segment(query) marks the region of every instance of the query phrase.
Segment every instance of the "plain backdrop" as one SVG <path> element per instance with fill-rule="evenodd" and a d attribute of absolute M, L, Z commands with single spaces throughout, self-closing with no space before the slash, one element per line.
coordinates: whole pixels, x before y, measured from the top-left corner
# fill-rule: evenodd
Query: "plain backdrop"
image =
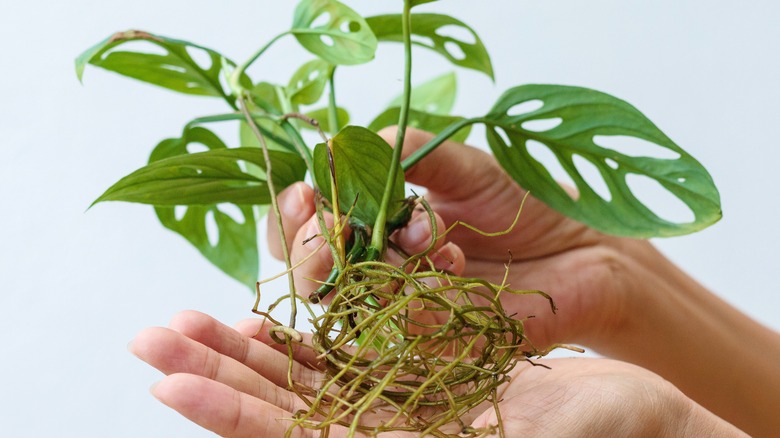
<path fill-rule="evenodd" d="M 161 139 L 178 135 L 189 118 L 225 111 L 222 103 L 214 99 L 183 96 L 89 67 L 83 86 L 76 80 L 72 61 L 80 52 L 115 31 L 136 28 L 196 42 L 241 62 L 259 45 L 288 27 L 295 2 L 278 0 L 54 1 L 4 2 L 0 9 L 0 295 L 0 435 L 11 437 L 133 437 L 212 436 L 152 399 L 146 390 L 161 374 L 128 354 L 125 345 L 144 326 L 163 325 L 180 309 L 199 309 L 231 324 L 249 316 L 253 298 L 248 289 L 218 272 L 181 238 L 160 227 L 150 207 L 109 202 L 86 211 L 91 201 L 117 179 L 144 164 L 152 147 Z M 503 90 L 520 83 L 549 83 L 588 86 L 630 101 L 710 170 L 722 194 L 724 219 L 700 234 L 655 242 L 668 256 L 726 300 L 766 325 L 780 330 L 780 301 L 777 166 L 780 156 L 777 131 L 780 121 L 780 4 L 775 1 L 674 0 L 638 1 L 442 0 L 418 9 L 449 13 L 473 25 L 489 49 L 497 72 L 495 85 L 478 73 L 459 70 L 460 93 L 455 112 L 469 116 L 484 113 Z M 340 102 L 350 108 L 355 122 L 368 123 L 401 88 L 400 45 L 382 45 L 375 64 L 339 70 Z M 283 82 L 296 67 L 312 57 L 285 38 L 250 72 L 254 77 Z M 416 82 L 448 71 L 450 67 L 432 52 L 417 50 Z M 365 14 L 400 11 L 401 0 L 365 1 L 348 2 Z M 263 254 L 263 274 L 272 274 L 280 267 Z M 474 135 L 471 142 L 484 146 L 482 136 Z"/>

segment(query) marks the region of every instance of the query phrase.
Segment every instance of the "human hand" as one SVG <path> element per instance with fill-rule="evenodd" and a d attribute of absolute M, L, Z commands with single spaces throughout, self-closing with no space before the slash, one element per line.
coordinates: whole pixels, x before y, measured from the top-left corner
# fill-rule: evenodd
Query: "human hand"
<path fill-rule="evenodd" d="M 272 344 L 260 320 L 246 320 L 234 330 L 201 313 L 190 311 L 176 315 L 168 328 L 149 328 L 140 333 L 129 347 L 132 352 L 168 376 L 152 388 L 152 393 L 161 401 L 196 423 L 220 435 L 229 437 L 284 436 L 294 412 L 307 406 L 287 389 L 288 360 L 285 345 Z M 590 359 L 545 360 L 550 369 L 523 364 L 514 369 L 511 381 L 501 389 L 499 408 L 506 436 L 742 436 L 741 432 L 682 395 L 676 388 L 656 375 L 638 367 L 615 361 Z M 292 374 L 292 380 L 316 387 L 321 378 L 316 359 L 307 348 L 296 351 Z M 468 420 L 473 427 L 483 427 L 497 422 L 492 404 L 475 409 Z M 346 428 L 332 427 L 331 436 L 346 437 Z M 308 429 L 292 436 L 314 437 L 316 433 Z M 456 435 L 461 427 L 453 424 L 451 432 Z M 381 421 L 383 417 L 378 413 L 371 421 Z M 395 437 L 415 436 L 398 432 Z"/>
<path fill-rule="evenodd" d="M 552 295 L 559 310 L 557 315 L 552 315 L 549 303 L 541 297 L 505 295 L 503 301 L 508 314 L 515 314 L 519 317 L 536 316 L 527 320 L 527 335 L 539 349 L 555 343 L 577 343 L 600 346 L 604 334 L 618 332 L 624 322 L 631 293 L 628 283 L 631 278 L 626 272 L 626 254 L 617 249 L 628 242 L 636 246 L 644 243 L 606 236 L 561 215 L 530 196 L 523 208 L 518 224 L 508 234 L 498 237 L 485 237 L 465 227 L 456 227 L 443 239 L 437 242 L 438 251 L 434 256 L 436 266 L 461 275 L 479 277 L 501 284 L 510 252 L 513 257 L 508 279 L 513 289 L 540 289 Z M 492 156 L 480 150 L 448 141 L 405 173 L 407 181 L 428 188 L 425 197 L 436 212 L 439 234 L 449 225 L 461 221 L 484 231 L 493 232 L 509 229 L 526 193 L 500 167 Z M 319 232 L 314 215 L 313 190 L 300 182 L 279 195 L 285 232 L 293 263 L 300 261 L 318 246 L 321 241 L 314 239 L 303 245 L 299 244 Z M 305 296 L 318 285 L 305 278 L 324 279 L 333 264 L 328 248 L 322 248 L 308 262 L 294 271 L 298 292 Z M 426 214 L 418 214 L 407 227 L 392 236 L 396 243 L 410 254 L 424 250 L 431 238 L 431 228 Z M 426 132 L 410 129 L 404 143 L 404 156 L 409 155 L 433 137 Z M 276 228 L 270 225 L 268 240 L 272 254 L 281 258 L 281 248 Z M 380 133 L 389 142 L 396 136 L 392 129 Z M 272 215 L 268 223 L 276 221 Z"/>

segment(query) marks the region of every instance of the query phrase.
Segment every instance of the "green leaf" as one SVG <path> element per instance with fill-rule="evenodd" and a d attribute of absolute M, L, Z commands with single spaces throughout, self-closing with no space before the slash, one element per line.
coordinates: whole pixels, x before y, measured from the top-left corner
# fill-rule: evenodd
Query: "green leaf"
<path fill-rule="evenodd" d="M 392 147 L 379 136 L 365 128 L 354 126 L 347 126 L 331 139 L 331 146 L 342 213 L 346 213 L 357 198 L 352 217 L 370 225 L 374 223 L 379 211 L 392 158 Z M 320 143 L 314 149 L 315 179 L 326 197 L 331 200 L 330 175 L 326 143 Z M 403 206 L 404 192 L 404 183 L 403 174 L 399 167 L 393 192 L 393 199 L 388 217 L 392 217 L 395 212 Z"/>
<path fill-rule="evenodd" d="M 450 125 L 464 119 L 463 117 L 453 116 L 437 115 L 409 109 L 408 127 L 409 126 L 437 134 L 441 132 Z M 376 133 L 387 126 L 393 126 L 397 124 L 399 119 L 400 111 L 400 107 L 394 107 L 386 110 L 378 116 L 369 124 L 368 128 Z M 466 126 L 450 137 L 451 140 L 461 143 L 465 142 L 469 135 L 471 130 L 471 126 Z"/>
<path fill-rule="evenodd" d="M 446 57 L 453 64 L 462 67 L 476 70 L 484 73 L 493 79 L 493 70 L 489 55 L 485 47 L 475 31 L 461 21 L 447 15 L 426 13 L 412 14 L 412 40 L 413 44 L 431 49 Z M 379 41 L 390 42 L 403 42 L 401 14 L 391 14 L 365 18 Z M 458 38 L 458 34 L 469 35 L 468 39 Z M 450 31 L 457 31 L 454 37 Z"/>
<path fill-rule="evenodd" d="M 232 214 L 242 216 L 236 219 L 224 211 L 229 211 L 224 205 L 194 205 L 177 207 L 185 211 L 177 217 L 176 207 L 154 207 L 157 217 L 166 228 L 182 236 L 189 242 L 210 262 L 231 277 L 253 289 L 259 275 L 259 252 L 257 244 L 257 231 L 256 222 L 259 218 L 251 206 L 236 206 Z M 206 146 L 209 150 L 226 149 L 225 145 L 216 135 L 204 128 L 195 127 L 186 130 L 181 138 L 164 140 L 153 151 L 149 162 L 188 154 L 187 146 L 193 142 Z M 212 246 L 207 228 L 211 220 L 216 227 L 216 243 Z"/>
<path fill-rule="evenodd" d="M 280 115 L 284 113 L 282 103 L 280 100 L 277 88 L 282 88 L 282 87 L 266 82 L 260 82 L 251 88 L 249 93 L 252 101 L 258 107 L 271 114 Z"/>
<path fill-rule="evenodd" d="M 219 81 L 221 76 L 226 78 L 235 66 L 233 62 L 212 50 L 189 42 L 169 38 L 137 30 L 131 30 L 115 34 L 87 50 L 76 59 L 76 74 L 81 81 L 85 65 L 90 64 L 136 79 L 182 93 L 196 95 L 222 97 L 232 104 L 235 100 Z M 125 43 L 143 41 L 163 49 L 165 54 L 115 50 L 116 47 Z M 202 68 L 190 53 L 196 51 L 202 51 L 209 59 L 208 68 Z M 251 82 L 246 76 L 242 76 L 242 84 L 251 88 Z"/>
<path fill-rule="evenodd" d="M 487 139 L 497 159 L 512 177 L 535 196 L 562 213 L 604 232 L 633 237 L 673 236 L 697 231 L 719 220 L 721 214 L 719 194 L 710 176 L 701 164 L 672 141 L 638 110 L 624 101 L 600 92 L 584 88 L 553 85 L 526 85 L 511 89 L 504 93 L 486 117 Z M 695 221 L 688 223 L 674 223 L 661 218 L 643 204 L 632 192 L 626 181 L 628 175 L 639 175 L 651 178 L 689 207 L 695 215 Z M 579 197 L 575 200 L 564 191 L 540 162 L 529 153 L 529 141 L 539 142 L 551 151 L 578 187 Z M 657 146 L 658 154 L 620 152 L 597 144 L 595 136 L 624 136 L 651 142 Z M 578 171 L 575 162 L 576 156 L 586 160 L 596 167 L 610 192 L 609 200 L 602 198 Z M 539 129 L 540 120 L 554 123 L 543 129 Z M 532 111 L 527 106 L 534 102 L 544 105 Z M 658 155 L 667 155 L 674 158 L 659 158 Z"/>
<path fill-rule="evenodd" d="M 339 125 L 336 129 L 331 129 L 330 124 L 330 120 L 327 107 L 313 110 L 304 114 L 307 116 L 318 121 L 321 129 L 325 132 L 337 132 L 345 126 L 349 124 L 350 117 L 348 111 L 342 107 L 338 107 L 337 110 Z M 301 127 L 308 129 L 314 129 L 310 124 L 302 124 Z"/>
<path fill-rule="evenodd" d="M 440 115 L 446 115 L 450 113 L 454 105 L 457 91 L 457 82 L 455 72 L 450 72 L 413 87 L 411 95 L 410 106 L 413 109 L 431 114 Z M 400 107 L 402 103 L 403 95 L 401 94 L 394 99 L 387 107 Z"/>
<path fill-rule="evenodd" d="M 175 156 L 155 161 L 123 178 L 97 199 L 95 203 L 106 201 L 121 201 L 142 203 L 160 206 L 185 205 L 208 205 L 226 202 L 242 205 L 266 204 L 271 202 L 267 182 L 264 178 L 245 171 L 241 167 L 242 162 L 255 165 L 264 170 L 266 169 L 262 150 L 250 147 L 230 149 L 217 149 L 186 155 Z M 304 162 L 300 157 L 292 153 L 277 151 L 269 151 L 273 167 L 273 175 L 276 189 L 281 190 L 294 182 L 302 180 L 306 170 Z"/>
<path fill-rule="evenodd" d="M 291 78 L 287 87 L 286 93 L 290 100 L 293 104 L 308 105 L 316 103 L 321 97 L 333 72 L 333 66 L 322 60 L 318 59 L 307 62 L 296 71 Z"/>
<path fill-rule="evenodd" d="M 352 65 L 365 63 L 373 59 L 377 45 L 377 40 L 367 23 L 359 14 L 347 6 L 335 0 L 302 0 L 298 5 L 295 11 L 291 32 L 303 47 L 327 62 L 334 65 Z"/>
<path fill-rule="evenodd" d="M 411 0 L 411 7 L 414 7 L 422 4 L 434 2 L 439 0 Z"/>

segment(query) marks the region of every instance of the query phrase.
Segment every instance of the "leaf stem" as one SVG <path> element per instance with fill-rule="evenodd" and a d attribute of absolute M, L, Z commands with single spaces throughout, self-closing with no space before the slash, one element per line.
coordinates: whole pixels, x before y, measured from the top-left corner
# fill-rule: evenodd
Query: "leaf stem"
<path fill-rule="evenodd" d="M 402 163 L 402 167 L 404 171 L 409 169 L 456 133 L 461 129 L 472 124 L 487 122 L 484 118 L 479 117 L 477 118 L 464 119 L 450 125 L 442 131 L 435 137 L 429 141 L 419 149 L 407 157 Z"/>
<path fill-rule="evenodd" d="M 297 317 L 297 298 L 292 271 L 292 265 L 288 249 L 286 243 L 286 239 L 282 222 L 282 217 L 278 203 L 276 189 L 273 182 L 272 168 L 272 164 L 267 144 L 254 119 L 248 109 L 246 103 L 246 98 L 242 92 L 238 99 L 240 109 L 253 132 L 260 142 L 266 166 L 266 179 L 270 195 L 272 207 L 276 215 L 276 220 L 284 258 L 288 272 L 288 279 L 290 294 L 290 320 L 289 327 L 294 329 Z"/>
<path fill-rule="evenodd" d="M 231 75 L 229 82 L 230 87 L 236 96 L 239 96 L 240 101 L 242 98 L 242 88 L 240 84 L 241 76 L 245 74 L 246 69 L 252 64 L 269 48 L 278 40 L 290 33 L 290 31 L 286 31 L 274 37 L 257 51 L 234 71 Z"/>
<path fill-rule="evenodd" d="M 386 240 L 385 231 L 387 217 L 397 173 L 400 165 L 401 155 L 408 120 L 411 92 L 412 53 L 411 40 L 411 0 L 404 0 L 404 8 L 402 18 L 402 26 L 404 50 L 404 86 L 395 144 L 385 188 L 379 211 L 374 226 L 371 244 L 369 250 L 369 258 L 380 257 L 384 254 L 386 247 Z"/>

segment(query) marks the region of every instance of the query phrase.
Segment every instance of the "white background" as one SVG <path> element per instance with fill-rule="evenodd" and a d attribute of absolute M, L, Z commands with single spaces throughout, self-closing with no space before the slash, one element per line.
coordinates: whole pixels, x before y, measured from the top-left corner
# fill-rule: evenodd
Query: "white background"
<path fill-rule="evenodd" d="M 247 289 L 215 270 L 181 238 L 161 228 L 149 206 L 105 203 L 85 213 L 89 203 L 120 177 L 144 164 L 152 147 L 162 138 L 178 136 L 184 123 L 193 117 L 224 111 L 224 105 L 215 99 L 182 96 L 93 68 L 86 70 L 84 87 L 74 78 L 73 59 L 83 50 L 117 30 L 137 28 L 200 43 L 239 61 L 289 24 L 294 2 L 277 0 L 53 1 L 5 2 L 0 7 L 0 356 L 0 434 L 4 436 L 154 437 L 211 436 L 152 399 L 146 389 L 161 375 L 126 352 L 125 345 L 144 326 L 164 325 L 177 310 L 198 308 L 230 324 L 248 316 L 253 299 Z M 520 83 L 555 83 L 586 86 L 616 95 L 634 104 L 710 170 L 722 194 L 724 220 L 694 236 L 656 241 L 665 253 L 726 300 L 769 326 L 780 330 L 778 197 L 776 168 L 780 158 L 777 129 L 780 124 L 780 25 L 780 4 L 774 1 L 733 2 L 721 0 L 592 1 L 446 0 L 419 8 L 450 13 L 474 26 L 491 52 L 497 75 L 496 85 L 477 73 L 459 71 L 461 92 L 455 112 L 466 115 L 482 115 L 504 89 Z M 400 46 L 381 46 L 376 64 L 340 70 L 340 102 L 350 107 L 355 122 L 367 123 L 400 89 Z M 284 40 L 250 73 L 282 82 L 294 68 L 310 58 L 290 40 Z M 446 71 L 448 66 L 432 53 L 420 50 L 416 79 L 422 80 Z M 350 2 L 365 14 L 398 11 L 401 0 Z M 264 262 L 265 275 L 277 269 Z"/>

